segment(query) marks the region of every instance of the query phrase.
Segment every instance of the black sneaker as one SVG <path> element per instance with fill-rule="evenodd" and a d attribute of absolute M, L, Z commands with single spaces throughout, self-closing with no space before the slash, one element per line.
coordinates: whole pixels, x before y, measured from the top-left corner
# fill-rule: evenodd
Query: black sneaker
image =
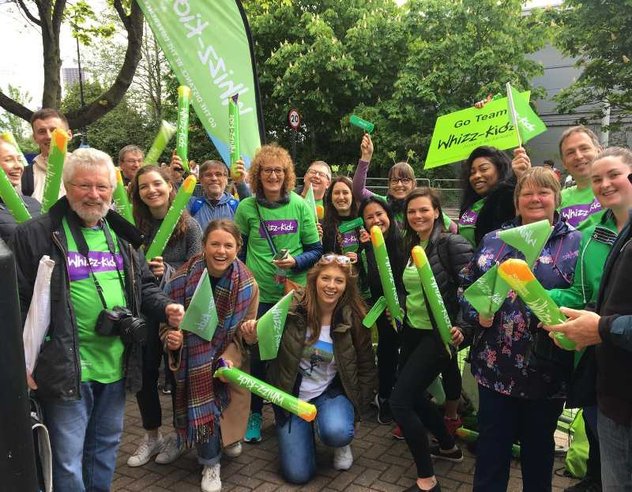
<path fill-rule="evenodd" d="M 586 477 L 578 483 L 570 487 L 564 489 L 564 492 L 602 492 L 602 487 L 600 482 L 591 477 Z"/>
<path fill-rule="evenodd" d="M 375 395 L 374 404 L 377 408 L 377 420 L 379 424 L 385 425 L 389 424 L 393 422 L 393 418 L 391 412 L 389 403 L 387 399 L 379 397 L 379 395 Z"/>
<path fill-rule="evenodd" d="M 458 463 L 463 461 L 463 454 L 460 448 L 459 449 L 457 445 L 453 450 L 442 450 L 438 444 L 430 447 L 430 451 L 431 457 L 438 459 L 442 459 L 448 461 Z"/>

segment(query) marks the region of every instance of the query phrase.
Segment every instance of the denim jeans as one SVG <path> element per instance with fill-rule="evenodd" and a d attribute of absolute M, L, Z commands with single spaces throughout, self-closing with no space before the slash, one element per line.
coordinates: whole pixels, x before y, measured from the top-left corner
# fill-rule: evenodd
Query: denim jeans
<path fill-rule="evenodd" d="M 283 426 L 276 426 L 282 476 L 289 482 L 297 484 L 307 483 L 314 475 L 316 471 L 316 461 L 314 431 L 314 425 L 292 414 L 285 422 Z M 342 394 L 332 397 L 328 395 L 327 391 L 310 401 L 317 407 L 317 415 L 314 421 L 321 441 L 324 445 L 332 447 L 342 447 L 348 445 L 354 437 L 354 407 L 348 398 Z"/>
<path fill-rule="evenodd" d="M 599 411 L 598 416 L 598 430 L 601 458 L 602 490 L 605 492 L 632 492 L 632 428 L 618 424 Z"/>
<path fill-rule="evenodd" d="M 53 490 L 80 492 L 106 492 L 110 490 L 123 428 L 125 400 L 124 379 L 117 382 L 106 384 L 95 382 L 80 383 L 81 400 L 63 401 L 58 400 L 42 402 L 45 422 L 49 430 L 53 457 Z"/>
<path fill-rule="evenodd" d="M 554 457 L 554 434 L 557 424 L 557 420 L 562 411 L 564 399 L 542 399 L 530 400 L 508 396 L 479 385 L 479 411 L 478 415 L 479 433 L 477 444 L 476 462 L 473 492 L 503 492 L 507 490 L 512 444 L 515 438 L 520 439 L 521 453 L 521 467 L 524 492 L 550 492 L 551 488 Z"/>
<path fill-rule="evenodd" d="M 215 425 L 214 434 L 210 436 L 209 440 L 203 443 L 196 443 L 196 447 L 198 463 L 205 466 L 213 466 L 221 461 L 221 440 L 219 430 L 219 425 Z"/>

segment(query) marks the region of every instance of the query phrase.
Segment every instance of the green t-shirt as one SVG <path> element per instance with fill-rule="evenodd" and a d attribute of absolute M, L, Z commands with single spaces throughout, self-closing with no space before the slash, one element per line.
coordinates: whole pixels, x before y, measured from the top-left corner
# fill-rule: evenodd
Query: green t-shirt
<path fill-rule="evenodd" d="M 561 195 L 561 204 L 559 210 L 560 215 L 569 224 L 577 228 L 579 224 L 588 218 L 592 214 L 601 210 L 601 205 L 595 197 L 591 187 L 584 188 L 580 190 L 576 185 L 562 190 Z"/>
<path fill-rule="evenodd" d="M 63 223 L 68 246 L 67 260 L 71 299 L 77 324 L 82 382 L 94 381 L 106 384 L 118 381 L 123 378 L 123 358 L 124 346 L 119 336 L 102 336 L 96 333 L 95 327 L 98 316 L 103 308 L 93 279 L 89 271 L 85 258 L 79 252 L 67 222 L 64 218 Z M 111 231 L 116 249 L 114 256 L 109 252 L 105 235 L 101 229 L 82 228 L 81 230 L 87 243 L 92 270 L 103 290 L 103 295 L 109 309 L 115 306 L 126 306 L 125 295 L 117 271 L 118 267 L 124 282 L 125 278 L 123 258 L 119 251 L 117 242 L 113 232 Z"/>
<path fill-rule="evenodd" d="M 431 330 L 432 326 L 418 272 L 413 263 L 409 260 L 404 270 L 403 277 L 403 283 L 407 293 L 406 298 L 406 316 L 410 327 L 418 329 Z M 422 241 L 420 245 L 425 249 L 427 245 L 427 241 Z"/>
<path fill-rule="evenodd" d="M 486 199 L 482 198 L 476 202 L 459 217 L 458 228 L 459 234 L 471 243 L 473 247 L 476 247 L 475 233 L 478 216 L 484 204 Z"/>
<path fill-rule="evenodd" d="M 242 235 L 248 236 L 247 245 L 246 264 L 253 274 L 259 286 L 260 302 L 275 303 L 283 296 L 283 285 L 275 282 L 276 268 L 272 262 L 273 254 L 260 223 L 256 208 L 256 200 L 254 196 L 241 201 L 236 211 L 234 220 Z M 304 244 L 312 244 L 320 242 L 313 213 L 305 201 L 297 193 L 291 192 L 289 202 L 277 208 L 258 207 L 277 251 L 286 248 L 294 258 L 302 253 Z M 290 270 L 287 277 L 303 286 L 306 281 L 306 272 L 299 273 Z"/>

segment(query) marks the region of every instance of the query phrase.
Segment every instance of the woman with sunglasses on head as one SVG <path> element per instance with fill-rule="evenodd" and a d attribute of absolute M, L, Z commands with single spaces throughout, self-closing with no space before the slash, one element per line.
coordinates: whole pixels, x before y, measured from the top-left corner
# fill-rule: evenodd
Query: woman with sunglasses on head
<path fill-rule="evenodd" d="M 352 182 L 348 177 L 342 176 L 338 176 L 333 179 L 325 197 L 325 215 L 322 225 L 324 233 L 322 241 L 324 252 L 331 252 L 346 255 L 355 263 L 357 260 L 357 252 L 359 245 L 359 228 L 354 229 L 346 232 L 340 232 L 339 227 L 350 221 L 357 219 L 358 215 L 358 205 L 352 193 Z"/>
<path fill-rule="evenodd" d="M 360 206 L 358 214 L 364 221 L 364 228 L 360 233 L 361 244 L 358 253 L 358 266 L 363 292 L 368 292 L 368 303 L 372 305 L 383 296 L 383 292 L 375 256 L 368 231 L 374 226 L 378 227 L 382 232 L 397 290 L 402 300 L 404 290 L 401 282 L 404 265 L 401 237 L 397 227 L 393 213 L 389 205 L 380 197 L 373 195 L 364 200 Z M 393 421 L 388 401 L 394 384 L 397 370 L 397 362 L 400 343 L 398 333 L 384 311 L 376 321 L 378 335 L 377 360 L 379 387 L 378 393 L 375 397 L 375 405 L 378 409 L 377 422 L 386 425 Z"/>
<path fill-rule="evenodd" d="M 374 391 L 375 375 L 374 358 L 369 331 L 360 324 L 366 312 L 349 258 L 328 253 L 308 272 L 305 290 L 297 296 L 287 318 L 277 357 L 269 365 L 268 380 L 272 385 L 315 405 L 317 409 L 315 423 L 309 423 L 274 406 L 281 472 L 289 483 L 306 484 L 316 473 L 315 431 L 323 444 L 334 448 L 333 467 L 338 470 L 347 470 L 352 466 L 353 457 L 350 445 L 355 433 L 355 425 L 360 419 L 360 413 L 370 402 Z"/>
<path fill-rule="evenodd" d="M 240 255 L 255 277 L 260 288 L 260 301 L 257 319 L 278 302 L 284 294 L 285 286 L 291 288 L 291 284 L 305 285 L 306 271 L 322 256 L 322 249 L 313 212 L 305 201 L 293 191 L 296 179 L 293 163 L 288 151 L 277 145 L 264 145 L 255 154 L 249 171 L 252 196 L 241 201 L 236 211 L 234 220 L 242 235 L 244 246 Z M 253 395 L 251 406 L 251 415 L 244 441 L 258 443 L 261 439 L 261 429 L 263 400 Z M 255 377 L 264 378 L 265 370 L 256 348 L 252 351 L 251 372 Z"/>
<path fill-rule="evenodd" d="M 446 396 L 446 417 L 455 418 L 461 390 L 461 381 L 455 348 L 464 340 L 460 329 L 456 327 L 459 310 L 457 297 L 458 273 L 472 258 L 472 247 L 465 239 L 457 235 L 445 232 L 441 220 L 442 212 L 438 192 L 428 188 L 417 188 L 408 195 L 405 204 L 406 221 L 405 236 L 405 252 L 409 259 L 403 273 L 406 312 L 402 334 L 398 377 L 390 398 L 391 411 L 402 432 L 415 461 L 417 472 L 417 482 L 407 490 L 411 492 L 423 490 L 439 492 L 440 488 L 434 473 L 432 457 L 457 462 L 462 461 L 463 455 L 436 406 L 426 397 L 426 390 L 441 373 Z M 427 296 L 421 286 L 418 273 L 410 255 L 412 248 L 419 245 L 424 249 L 452 323 L 451 333 L 453 346 L 448 354 L 437 329 L 435 320 L 428 306 Z M 430 447 L 428 443 L 428 429 L 438 441 L 437 445 Z"/>
<path fill-rule="evenodd" d="M 180 456 L 181 452 L 173 438 L 163 440 L 160 430 L 162 419 L 161 408 L 157 385 L 160 365 L 163 355 L 162 345 L 159 340 L 157 323 L 152 323 L 148 340 L 143 351 L 142 389 L 136 394 L 144 429 L 146 433 L 140 445 L 127 461 L 128 466 L 136 467 L 144 465 L 155 455 L 157 464 L 169 464 Z M 170 207 L 175 197 L 175 191 L 167 170 L 154 165 L 148 165 L 140 168 L 130 183 L 130 191 L 135 222 L 145 237 L 145 248 L 149 247 Z M 161 257 L 148 258 L 148 264 L 158 283 L 164 287 L 175 271 L 190 258 L 201 251 L 201 230 L 196 221 L 185 211 L 178 221 L 175 229 Z M 166 381 L 173 387 L 173 378 L 171 372 L 167 371 Z"/>
<path fill-rule="evenodd" d="M 259 289 L 251 273 L 237 257 L 241 244 L 241 235 L 234 223 L 228 220 L 213 220 L 208 224 L 203 237 L 204 253 L 196 255 L 182 267 L 167 286 L 166 293 L 171 299 L 177 299 L 188 309 L 201 277 L 207 271 L 216 307 L 218 323 L 210 342 L 192 332 L 170 329 L 162 330 L 161 336 L 169 353 L 170 368 L 174 371 L 176 380 L 174 412 L 174 424 L 182 447 L 195 445 L 199 464 L 203 465 L 201 488 L 203 492 L 217 492 L 221 491 L 220 468 L 222 444 L 242 446 L 239 442 L 245 429 L 248 416 L 250 395 L 247 391 L 212 377 L 221 357 L 230 366 L 240 366 L 247 360 L 245 345 L 257 342 L 254 321 L 258 305 Z"/>

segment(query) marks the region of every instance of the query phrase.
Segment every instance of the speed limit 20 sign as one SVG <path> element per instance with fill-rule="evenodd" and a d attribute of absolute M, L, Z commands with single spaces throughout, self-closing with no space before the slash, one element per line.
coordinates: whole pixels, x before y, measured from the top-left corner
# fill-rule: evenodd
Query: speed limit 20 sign
<path fill-rule="evenodd" d="M 297 109 L 293 108 L 288 112 L 288 123 L 291 128 L 296 131 L 297 131 L 300 125 L 300 115 Z"/>

